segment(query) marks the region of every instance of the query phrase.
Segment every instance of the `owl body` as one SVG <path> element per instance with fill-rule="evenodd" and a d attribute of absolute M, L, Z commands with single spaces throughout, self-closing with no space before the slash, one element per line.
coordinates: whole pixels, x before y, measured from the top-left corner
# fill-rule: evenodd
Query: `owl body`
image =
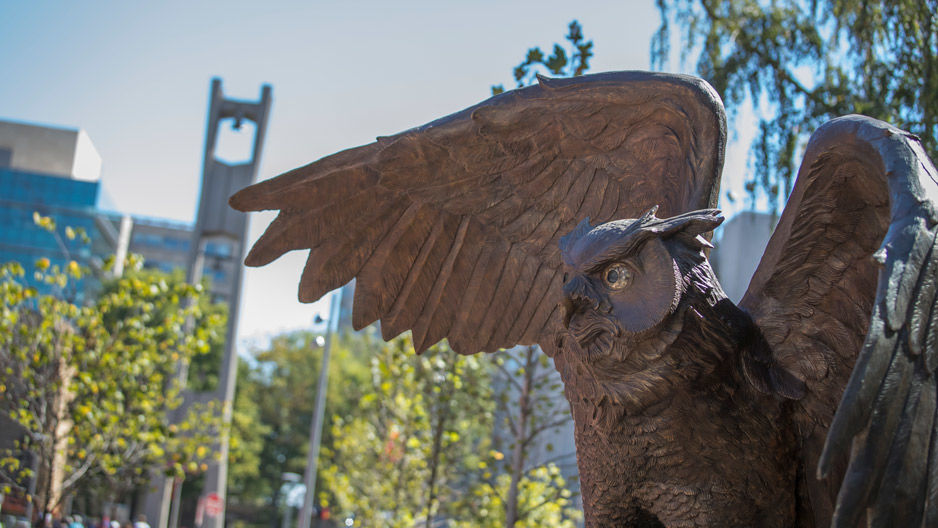
<path fill-rule="evenodd" d="M 662 408 L 650 407 L 647 415 L 623 415 L 615 426 L 609 429 L 591 420 L 596 411 L 590 404 L 573 405 L 573 410 L 581 485 L 588 526 L 709 527 L 790 527 L 796 525 L 796 454 L 790 449 L 793 434 L 770 423 L 763 414 L 745 415 L 747 405 L 738 405 L 739 394 L 723 393 L 719 399 L 702 402 L 687 394 L 667 401 Z"/>
<path fill-rule="evenodd" d="M 788 400 L 758 389 L 746 379 L 746 368 L 755 369 L 770 350 L 750 317 L 725 297 L 703 252 L 705 245 L 694 230 L 710 227 L 708 223 L 665 226 L 651 214 L 639 220 L 620 223 L 613 239 L 608 228 L 576 231 L 563 245 L 568 267 L 567 322 L 571 332 L 553 358 L 563 379 L 574 418 L 580 480 L 588 526 L 749 527 L 792 527 L 799 515 L 796 497 L 798 456 Z M 631 274 L 623 286 L 622 273 Z M 638 314 L 633 320 L 622 320 L 630 314 Z"/>

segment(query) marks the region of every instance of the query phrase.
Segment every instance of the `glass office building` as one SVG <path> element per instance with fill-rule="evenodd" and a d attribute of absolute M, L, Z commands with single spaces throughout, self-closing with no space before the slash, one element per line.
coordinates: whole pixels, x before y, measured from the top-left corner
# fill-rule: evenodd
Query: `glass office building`
<path fill-rule="evenodd" d="M 80 131 L 0 121 L 0 263 L 14 261 L 23 264 L 30 281 L 34 274 L 34 262 L 46 257 L 52 265 L 65 266 L 71 260 L 98 271 L 117 248 L 122 215 L 101 210 L 100 159 L 86 135 Z M 145 267 L 168 271 L 186 270 L 193 236 L 192 224 L 135 216 L 132 220 L 128 251 L 143 256 Z M 203 276 L 211 282 L 210 291 L 215 302 L 227 302 L 233 287 L 232 280 L 238 260 L 229 240 L 208 240 L 204 248 Z M 86 298 L 94 292 L 97 283 L 90 277 L 78 283 L 77 298 Z M 34 213 L 53 218 L 57 231 L 53 233 L 34 224 Z M 65 227 L 84 230 L 90 242 L 65 237 Z"/>
<path fill-rule="evenodd" d="M 134 217 L 132 233 L 129 244 L 129 252 L 143 256 L 145 267 L 159 269 L 167 272 L 186 269 L 193 240 L 193 228 L 190 224 L 146 217 Z M 211 294 L 213 302 L 227 302 L 232 292 L 234 273 L 239 262 L 230 241 L 221 239 L 206 241 L 203 252 L 202 277 L 209 281 Z"/>
<path fill-rule="evenodd" d="M 113 226 L 105 220 L 96 208 L 101 185 L 97 178 L 100 168 L 100 159 L 87 137 L 80 131 L 5 122 L 0 122 L 0 262 L 17 261 L 26 268 L 26 279 L 35 283 L 33 278 L 36 260 L 47 258 L 52 265 L 66 266 L 71 259 L 87 267 L 100 268 L 105 258 L 113 252 L 116 236 Z M 80 301 L 97 285 L 91 276 L 75 284 L 71 293 Z M 52 232 L 37 225 L 33 219 L 36 214 L 53 218 L 56 227 Z M 70 239 L 66 236 L 66 227 L 86 233 L 88 240 L 77 237 Z"/>

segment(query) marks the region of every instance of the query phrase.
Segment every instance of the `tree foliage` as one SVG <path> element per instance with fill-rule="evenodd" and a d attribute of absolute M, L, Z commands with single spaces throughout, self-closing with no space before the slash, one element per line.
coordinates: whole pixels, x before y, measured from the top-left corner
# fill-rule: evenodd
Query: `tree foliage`
<path fill-rule="evenodd" d="M 272 426 L 263 417 L 261 400 L 264 395 L 261 384 L 251 382 L 252 370 L 244 360 L 239 360 L 237 388 L 232 410 L 231 433 L 229 442 L 228 477 L 229 482 L 228 495 L 242 504 L 247 503 L 256 506 L 264 506 L 264 499 L 258 495 L 258 490 L 273 490 L 262 484 L 262 469 L 265 465 L 262 456 L 266 440 L 272 432 Z"/>
<path fill-rule="evenodd" d="M 571 493 L 553 461 L 573 457 L 575 453 L 561 453 L 554 458 L 544 461 L 545 454 L 535 452 L 539 446 L 547 453 L 554 453 L 554 446 L 544 440 L 544 436 L 572 423 L 569 405 L 563 397 L 562 384 L 557 373 L 552 367 L 548 358 L 537 346 L 515 348 L 499 352 L 493 360 L 499 372 L 496 398 L 498 405 L 497 421 L 502 425 L 496 428 L 495 447 L 509 454 L 498 464 L 501 472 L 495 482 L 487 480 L 488 491 L 504 504 L 504 526 L 534 526 L 532 519 L 543 519 L 545 514 L 539 510 L 543 508 L 555 512 L 565 520 L 578 519 L 579 511 L 572 507 Z"/>
<path fill-rule="evenodd" d="M 361 526 L 422 526 L 444 518 L 466 526 L 504 524 L 513 456 L 491 449 L 495 428 L 495 409 L 500 405 L 516 414 L 518 394 L 508 381 L 493 385 L 492 378 L 498 374 L 490 357 L 460 357 L 443 344 L 418 357 L 406 336 L 385 344 L 367 332 L 345 334 L 333 344 L 318 487 L 318 501 L 337 514 L 353 514 Z M 244 512 L 255 512 L 242 519 L 252 525 L 278 525 L 283 512 L 281 489 L 283 473 L 303 473 L 320 353 L 315 332 L 302 331 L 279 335 L 254 353 L 255 361 L 241 366 L 234 412 L 230 474 L 229 498 Z M 556 517 L 571 522 L 579 516 L 565 482 L 554 465 L 527 464 L 517 484 L 520 515 L 516 526 L 567 525 L 547 521 Z M 557 392 L 544 375 L 548 358 L 536 352 L 528 356 L 536 365 L 508 363 L 503 373 L 524 378 L 524 366 L 528 367 L 539 393 L 531 395 L 525 412 L 538 414 L 525 419 L 528 426 L 523 433 L 524 453 L 531 449 L 532 441 L 556 416 L 544 413 L 546 390 Z M 514 434 L 504 433 L 502 443 L 512 449 Z"/>
<path fill-rule="evenodd" d="M 283 473 L 304 474 L 309 432 L 321 356 L 320 334 L 310 331 L 298 331 L 275 336 L 266 344 L 252 351 L 253 361 L 240 363 L 234 408 L 231 437 L 232 446 L 229 461 L 229 499 L 249 516 L 244 521 L 256 525 L 279 525 L 282 502 L 280 495 Z M 372 341 L 367 334 L 355 334 L 335 339 L 331 350 L 330 377 L 326 400 L 326 416 L 347 416 L 356 408 L 370 377 L 369 369 Z M 326 419 L 322 441 L 322 449 L 330 449 L 335 439 Z M 316 489 L 323 489 L 321 471 Z"/>
<path fill-rule="evenodd" d="M 203 291 L 163 273 L 141 269 L 142 260 L 133 258 L 123 276 L 106 281 L 101 292 L 91 302 L 81 305 L 69 299 L 73 284 L 89 272 L 72 260 L 60 268 L 40 258 L 29 282 L 20 263 L 0 265 L 0 411 L 21 428 L 23 434 L 14 451 L 0 454 L 0 477 L 5 487 L 26 491 L 30 479 L 37 478 L 36 496 L 43 511 L 54 509 L 68 493 L 82 485 L 100 485 L 111 491 L 110 497 L 141 482 L 152 469 L 178 475 L 203 471 L 212 452 L 209 446 L 220 428 L 216 410 L 206 406 L 189 408 L 174 426 L 169 419 L 181 405 L 177 369 L 192 357 L 205 352 L 218 333 L 224 333 L 225 315 L 216 311 L 209 315 L 201 311 Z M 36 223 L 52 232 L 57 228 L 52 221 L 41 216 Z M 66 237 L 75 238 L 75 231 L 66 228 Z"/>
<path fill-rule="evenodd" d="M 507 517 L 508 509 L 504 501 L 509 494 L 513 479 L 509 473 L 500 473 L 496 477 L 492 486 L 488 484 L 474 487 L 464 500 L 471 505 L 471 510 L 476 513 L 470 520 L 457 520 L 451 523 L 452 528 L 503 528 L 511 525 L 517 528 L 538 528 L 548 526 L 558 528 L 575 528 L 583 513 L 573 503 L 573 494 L 568 488 L 568 484 L 555 464 L 549 463 L 534 468 L 526 473 L 518 483 L 517 500 L 517 509 L 518 515 L 515 521 L 509 521 Z"/>
<path fill-rule="evenodd" d="M 410 339 L 402 337 L 380 347 L 371 363 L 371 380 L 354 413 L 334 418 L 332 432 L 335 442 L 325 457 L 329 462 L 324 469 L 325 490 L 319 496 L 324 503 L 332 502 L 339 512 L 354 515 L 359 526 L 393 527 L 432 526 L 435 519 L 465 518 L 471 514 L 459 507 L 467 504 L 459 498 L 477 483 L 491 456 L 488 450 L 493 406 L 487 366 L 477 357 L 460 356 L 444 345 L 437 345 L 421 356 L 416 356 Z"/>
<path fill-rule="evenodd" d="M 682 61 L 691 54 L 697 54 L 696 72 L 714 86 L 724 100 L 731 115 L 746 101 L 753 103 L 759 122 L 758 134 L 749 152 L 754 175 L 746 185 L 752 197 L 765 196 L 774 211 L 790 194 L 800 152 L 809 134 L 830 118 L 857 112 L 884 120 L 919 135 L 932 159 L 938 157 L 938 0 L 884 0 L 871 2 L 856 0 L 730 0 L 657 0 L 662 22 L 652 42 L 652 65 L 659 68 L 666 67 L 671 56 L 671 26 L 678 26 Z"/>

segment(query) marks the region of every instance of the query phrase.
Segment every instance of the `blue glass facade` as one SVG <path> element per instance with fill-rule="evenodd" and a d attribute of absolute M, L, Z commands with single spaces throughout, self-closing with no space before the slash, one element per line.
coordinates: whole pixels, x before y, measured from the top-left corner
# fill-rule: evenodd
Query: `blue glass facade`
<path fill-rule="evenodd" d="M 101 230 L 104 226 L 95 208 L 100 184 L 96 182 L 79 181 L 62 177 L 30 173 L 8 168 L 0 168 L 0 262 L 18 261 L 23 265 L 30 281 L 33 275 L 34 263 L 41 258 L 48 258 L 53 265 L 65 266 L 69 260 L 75 260 L 86 266 L 95 264 L 94 258 L 102 259 L 111 252 L 111 247 Z M 56 223 L 56 235 L 34 224 L 34 213 L 51 217 Z M 90 245 L 78 239 L 70 240 L 64 234 L 65 227 L 84 230 L 91 240 Z M 86 282 L 81 284 L 79 294 L 92 285 Z"/>
<path fill-rule="evenodd" d="M 0 168 L 0 200 L 41 204 L 58 207 L 82 209 L 94 209 L 100 186 L 99 182 L 91 182 L 25 172 L 8 168 Z"/>
<path fill-rule="evenodd" d="M 191 231 L 186 231 L 176 235 L 175 233 L 170 235 L 158 233 L 144 232 L 134 232 L 132 236 L 132 246 L 136 248 L 143 248 L 158 249 L 181 254 L 186 255 L 189 250 L 191 242 Z"/>

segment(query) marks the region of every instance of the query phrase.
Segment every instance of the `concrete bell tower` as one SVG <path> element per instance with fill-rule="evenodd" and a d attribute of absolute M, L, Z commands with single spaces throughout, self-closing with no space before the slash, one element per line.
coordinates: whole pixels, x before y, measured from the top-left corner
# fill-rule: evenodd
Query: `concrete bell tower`
<path fill-rule="evenodd" d="M 226 301 L 230 310 L 222 363 L 220 367 L 218 387 L 211 398 L 222 403 L 224 423 L 230 424 L 236 383 L 237 367 L 236 343 L 243 265 L 247 234 L 247 215 L 229 207 L 228 198 L 237 191 L 255 182 L 257 174 L 272 98 L 270 85 L 263 85 L 260 100 L 255 102 L 226 98 L 223 94 L 220 79 L 214 78 L 212 83 L 204 154 L 202 184 L 196 224 L 191 245 L 187 274 L 190 284 L 201 280 L 207 244 L 216 240 L 231 245 L 231 258 L 235 259 Z M 215 152 L 220 124 L 226 118 L 233 118 L 235 128 L 239 128 L 244 119 L 255 123 L 255 135 L 250 159 L 240 164 L 230 164 L 218 159 Z M 220 461 L 211 464 L 206 473 L 202 499 L 212 495 L 220 499 L 222 507 L 217 515 L 204 515 L 203 528 L 223 528 L 225 516 L 228 448 L 228 434 L 220 439 Z"/>
<path fill-rule="evenodd" d="M 226 302 L 229 313 L 223 357 L 220 365 L 217 388 L 210 392 L 186 392 L 184 403 L 177 412 L 184 413 L 194 403 L 219 402 L 225 423 L 230 423 L 236 383 L 237 365 L 236 344 L 244 253 L 246 249 L 247 215 L 228 207 L 228 198 L 237 191 L 255 182 L 272 100 L 270 85 L 263 85 L 259 101 L 236 100 L 224 96 L 220 79 L 216 78 L 211 81 L 210 98 L 203 163 L 200 199 L 188 257 L 187 281 L 193 284 L 200 282 L 208 262 L 212 270 L 223 270 L 224 281 L 213 281 L 211 291 L 214 302 Z M 196 522 L 203 528 L 222 528 L 225 524 L 228 441 L 227 434 L 219 438 L 219 461 L 211 463 L 205 475 Z M 146 514 L 153 528 L 176 528 L 179 522 L 181 483 L 161 478 L 146 501 Z M 245 120 L 255 124 L 255 132 L 250 160 L 230 164 L 216 157 L 220 127 L 226 119 L 233 119 L 233 127 L 238 130 Z"/>

